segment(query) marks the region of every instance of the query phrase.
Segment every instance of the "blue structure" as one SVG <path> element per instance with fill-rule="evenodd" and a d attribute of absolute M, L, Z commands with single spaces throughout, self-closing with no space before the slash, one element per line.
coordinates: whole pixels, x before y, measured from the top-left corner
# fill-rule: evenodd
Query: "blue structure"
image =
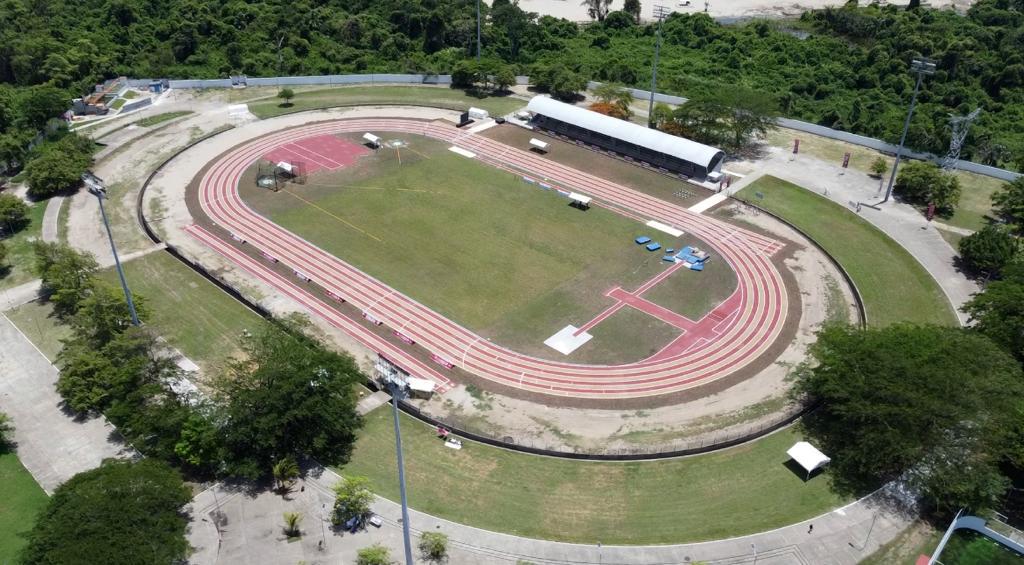
<path fill-rule="evenodd" d="M 635 243 L 638 244 L 646 244 L 650 242 L 651 240 L 652 239 L 646 236 L 640 236 L 635 239 Z"/>
<path fill-rule="evenodd" d="M 649 251 L 656 251 L 660 249 L 661 247 L 660 243 L 654 242 L 647 245 L 646 244 L 646 249 Z"/>
<path fill-rule="evenodd" d="M 663 261 L 672 263 L 676 262 L 676 258 L 674 255 L 668 254 L 669 255 L 664 255 L 662 258 Z"/>

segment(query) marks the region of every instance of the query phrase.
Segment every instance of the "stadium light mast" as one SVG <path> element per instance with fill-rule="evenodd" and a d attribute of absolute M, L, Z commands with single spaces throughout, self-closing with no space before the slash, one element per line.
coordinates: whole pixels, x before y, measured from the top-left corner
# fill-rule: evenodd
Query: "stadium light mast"
<path fill-rule="evenodd" d="M 652 76 L 648 114 L 648 126 L 653 129 L 655 125 L 653 114 L 654 99 L 656 90 L 657 80 L 657 70 L 660 54 L 662 21 L 672 12 L 668 8 L 662 5 L 653 5 L 653 16 L 658 20 L 657 36 L 654 59 L 652 69 Z"/>
<path fill-rule="evenodd" d="M 916 103 L 916 99 L 924 76 L 934 74 L 936 66 L 934 62 L 930 59 L 922 57 L 913 59 L 911 63 L 911 72 L 915 73 L 917 77 L 912 97 L 904 125 L 896 156 L 884 198 L 881 203 L 888 202 L 891 196 L 898 168 L 901 161 L 905 142 L 911 120 Z"/>
<path fill-rule="evenodd" d="M 107 189 L 103 180 L 97 177 L 91 171 L 86 171 L 81 175 L 81 179 L 86 186 L 89 192 L 97 197 L 103 222 L 108 236 L 115 265 L 126 300 L 130 315 L 132 325 L 139 327 L 140 323 L 130 290 L 127 284 L 124 272 L 118 256 L 103 202 L 106 197 L 106 193 Z"/>
<path fill-rule="evenodd" d="M 394 427 L 396 442 L 397 463 L 400 493 L 405 560 L 407 565 L 414 565 L 412 554 L 409 517 L 407 499 L 406 485 L 404 473 L 404 462 L 400 428 L 398 403 L 403 393 L 401 386 L 396 379 L 390 379 L 390 385 L 392 396 Z"/>

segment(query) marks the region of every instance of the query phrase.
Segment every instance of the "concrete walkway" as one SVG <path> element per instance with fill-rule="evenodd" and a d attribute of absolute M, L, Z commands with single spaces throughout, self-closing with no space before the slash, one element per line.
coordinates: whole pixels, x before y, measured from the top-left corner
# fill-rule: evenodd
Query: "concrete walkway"
<path fill-rule="evenodd" d="M 8 289 L 4 289 L 0 301 L 0 311 L 6 311 L 20 306 L 38 298 L 38 294 L 41 286 L 41 281 L 37 279 Z"/>
<path fill-rule="evenodd" d="M 122 444 L 116 431 L 104 418 L 76 419 L 61 408 L 61 399 L 55 388 L 58 371 L 10 321 L 5 315 L 0 320 L 0 409 L 11 417 L 15 428 L 14 439 L 19 459 L 44 490 L 48 493 L 77 473 L 97 467 L 104 458 L 132 456 L 133 451 Z"/>
<path fill-rule="evenodd" d="M 497 533 L 461 525 L 412 510 L 410 516 L 414 547 L 421 532 L 437 531 L 449 535 L 449 564 L 510 564 L 521 560 L 539 564 L 608 564 L 631 565 L 680 564 L 701 561 L 718 564 L 755 563 L 765 565 L 854 565 L 900 533 L 913 520 L 894 508 L 882 492 L 808 521 L 767 532 L 736 538 L 694 544 L 647 546 L 617 546 L 553 542 Z M 394 559 L 402 556 L 401 519 L 400 505 L 384 499 L 377 499 L 372 510 L 385 521 L 381 529 L 370 527 L 355 534 L 331 531 L 329 517 L 333 502 L 332 486 L 340 479 L 330 470 L 315 470 L 286 497 L 266 491 L 253 495 L 219 485 L 197 495 L 192 504 L 193 513 L 189 541 L 196 550 L 189 561 L 194 564 L 293 563 L 351 563 L 359 549 L 378 542 L 390 548 Z M 281 533 L 282 513 L 293 510 L 303 514 L 303 539 L 289 544 Z"/>
<path fill-rule="evenodd" d="M 840 168 L 812 157 L 799 155 L 791 160 L 792 155 L 778 148 L 769 148 L 769 156 L 765 159 L 748 165 L 757 171 L 734 183 L 729 189 L 731 195 L 764 175 L 771 175 L 788 181 L 827 197 L 840 205 L 852 207 L 858 202 L 863 204 L 860 215 L 903 246 L 919 261 L 938 283 L 955 309 L 962 323 L 966 323 L 968 316 L 958 309 L 980 288 L 954 267 L 955 252 L 942 237 L 936 227 L 927 222 L 920 212 L 911 206 L 891 200 L 875 209 L 865 205 L 879 203 L 884 195 L 879 191 L 880 181 L 858 171 Z"/>
<path fill-rule="evenodd" d="M 65 198 L 64 196 L 53 196 L 47 202 L 47 206 L 43 218 L 41 238 L 45 242 L 57 242 L 59 238 L 59 217 Z"/>

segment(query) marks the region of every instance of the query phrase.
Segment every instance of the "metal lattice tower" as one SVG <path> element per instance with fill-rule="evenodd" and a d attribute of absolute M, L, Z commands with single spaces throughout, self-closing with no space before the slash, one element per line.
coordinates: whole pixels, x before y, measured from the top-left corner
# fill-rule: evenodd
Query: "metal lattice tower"
<path fill-rule="evenodd" d="M 965 116 L 951 116 L 950 123 L 952 131 L 949 150 L 941 165 L 942 169 L 947 172 L 954 172 L 957 168 L 957 164 L 963 144 L 967 136 L 971 124 L 980 114 L 981 108 L 977 108 L 969 114 Z"/>

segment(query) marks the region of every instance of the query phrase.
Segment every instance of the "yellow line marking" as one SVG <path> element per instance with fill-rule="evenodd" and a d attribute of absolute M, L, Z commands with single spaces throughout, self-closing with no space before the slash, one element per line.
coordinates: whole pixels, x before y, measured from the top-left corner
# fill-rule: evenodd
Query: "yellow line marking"
<path fill-rule="evenodd" d="M 320 211 L 345 224 L 355 230 L 375 240 L 375 241 L 383 243 L 383 240 L 340 217 L 310 201 L 288 190 L 284 190 L 284 192 L 296 198 L 310 206 L 315 208 Z"/>

